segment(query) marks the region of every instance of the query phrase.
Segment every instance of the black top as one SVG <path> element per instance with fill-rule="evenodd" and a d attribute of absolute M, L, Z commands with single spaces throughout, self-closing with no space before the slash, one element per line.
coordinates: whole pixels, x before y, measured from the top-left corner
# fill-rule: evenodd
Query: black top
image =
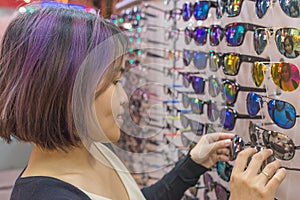
<path fill-rule="evenodd" d="M 181 199 L 185 191 L 190 187 L 196 184 L 201 174 L 205 173 L 208 169 L 194 162 L 190 157 L 190 155 L 184 156 L 184 158 L 177 162 L 175 167 L 160 180 L 156 183 L 148 187 L 143 188 L 142 191 L 146 199 L 153 200 L 172 200 Z M 42 176 L 28 177 L 22 178 L 19 176 L 16 182 L 11 195 L 11 200 L 90 200 L 90 198 L 82 191 L 76 187 L 70 184 L 55 178 L 48 177 Z"/>

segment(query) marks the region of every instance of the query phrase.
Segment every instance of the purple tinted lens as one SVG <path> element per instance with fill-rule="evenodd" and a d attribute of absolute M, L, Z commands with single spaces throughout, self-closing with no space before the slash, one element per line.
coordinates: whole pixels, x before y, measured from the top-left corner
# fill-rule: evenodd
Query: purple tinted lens
<path fill-rule="evenodd" d="M 185 35 L 184 40 L 185 40 L 185 44 L 189 45 L 193 37 L 193 31 L 188 27 L 186 27 L 184 31 Z"/>
<path fill-rule="evenodd" d="M 196 20 L 205 20 L 207 18 L 209 9 L 210 7 L 210 2 L 208 1 L 197 1 L 196 3 L 195 1 L 194 8 L 194 16 Z"/>
<path fill-rule="evenodd" d="M 223 109 L 220 114 L 220 122 L 225 130 L 233 130 L 235 125 L 236 117 L 234 111 L 231 109 Z"/>
<path fill-rule="evenodd" d="M 202 45 L 206 44 L 207 38 L 207 28 L 205 27 L 196 27 L 194 30 L 194 39 L 197 45 Z"/>
<path fill-rule="evenodd" d="M 207 64 L 207 54 L 204 52 L 194 52 L 193 55 L 193 63 L 196 68 L 202 70 L 200 69 L 205 69 Z"/>
<path fill-rule="evenodd" d="M 184 3 L 182 7 L 182 16 L 184 21 L 188 21 L 191 17 L 192 15 L 192 11 L 191 7 L 192 9 L 192 4 L 189 2 L 185 3 Z"/>
<path fill-rule="evenodd" d="M 226 39 L 228 46 L 240 46 L 242 43 L 244 39 L 244 36 L 246 31 L 244 26 L 242 25 L 230 24 L 226 29 Z"/>
<path fill-rule="evenodd" d="M 223 32 L 222 28 L 218 25 L 214 25 L 210 26 L 210 35 L 209 33 L 210 40 L 210 44 L 211 46 L 215 46 L 219 45 L 219 44 L 223 37 Z"/>
<path fill-rule="evenodd" d="M 191 63 L 192 57 L 192 55 L 190 51 L 185 49 L 183 51 L 183 62 L 185 66 L 187 66 Z"/>
<path fill-rule="evenodd" d="M 226 190 L 223 186 L 217 183 L 215 189 L 216 196 L 218 200 L 227 200 L 229 199 L 229 195 Z"/>
<path fill-rule="evenodd" d="M 196 94 L 204 94 L 204 90 L 205 82 L 203 78 L 201 77 L 193 76 L 192 79 L 192 86 Z"/>
<path fill-rule="evenodd" d="M 206 173 L 203 175 L 203 178 L 204 184 L 207 188 L 211 189 L 211 186 L 213 182 L 213 180 L 210 174 Z M 209 191 L 211 191 L 210 189 Z"/>

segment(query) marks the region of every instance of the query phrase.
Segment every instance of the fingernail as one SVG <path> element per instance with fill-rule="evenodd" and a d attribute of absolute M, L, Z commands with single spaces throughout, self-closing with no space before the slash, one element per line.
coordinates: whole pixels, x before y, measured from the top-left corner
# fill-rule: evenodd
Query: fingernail
<path fill-rule="evenodd" d="M 226 139 L 224 142 L 226 146 L 230 144 L 231 142 L 231 140 L 230 139 Z"/>
<path fill-rule="evenodd" d="M 273 154 L 273 150 L 272 149 L 268 149 L 271 154 Z"/>

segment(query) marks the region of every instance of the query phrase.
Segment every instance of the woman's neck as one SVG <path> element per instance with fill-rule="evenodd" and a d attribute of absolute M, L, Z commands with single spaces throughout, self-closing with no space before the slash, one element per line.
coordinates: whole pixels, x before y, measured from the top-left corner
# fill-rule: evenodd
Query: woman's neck
<path fill-rule="evenodd" d="M 27 168 L 22 176 L 26 176 L 49 175 L 53 175 L 58 176 L 62 174 L 69 173 L 80 173 L 85 170 L 92 169 L 96 162 L 94 158 L 85 147 L 75 148 L 69 150 L 65 152 L 61 150 L 57 150 L 53 151 L 47 150 L 42 149 L 34 145 L 31 153 Z"/>

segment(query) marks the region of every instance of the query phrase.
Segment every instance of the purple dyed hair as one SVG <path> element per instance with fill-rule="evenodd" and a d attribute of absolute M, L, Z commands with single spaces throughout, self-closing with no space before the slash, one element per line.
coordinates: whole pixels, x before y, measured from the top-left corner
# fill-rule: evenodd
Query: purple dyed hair
<path fill-rule="evenodd" d="M 66 8 L 40 8 L 32 12 L 26 12 L 17 16 L 10 24 L 7 29 L 2 41 L 0 53 L 0 135 L 5 141 L 10 142 L 12 137 L 16 138 L 21 141 L 31 142 L 43 148 L 52 150 L 57 149 L 67 150 L 67 148 L 76 147 L 81 145 L 80 139 L 75 128 L 72 111 L 72 93 L 76 77 L 80 67 L 89 53 L 99 44 L 112 36 L 116 34 L 120 35 L 120 31 L 117 27 L 98 16 L 87 12 Z M 105 69 L 105 80 L 102 84 L 102 91 L 110 84 L 114 77 L 121 70 L 120 58 Z M 122 36 L 117 38 L 125 51 L 127 43 L 127 39 L 123 33 Z M 98 62 L 101 62 L 101 55 L 98 55 Z"/>

